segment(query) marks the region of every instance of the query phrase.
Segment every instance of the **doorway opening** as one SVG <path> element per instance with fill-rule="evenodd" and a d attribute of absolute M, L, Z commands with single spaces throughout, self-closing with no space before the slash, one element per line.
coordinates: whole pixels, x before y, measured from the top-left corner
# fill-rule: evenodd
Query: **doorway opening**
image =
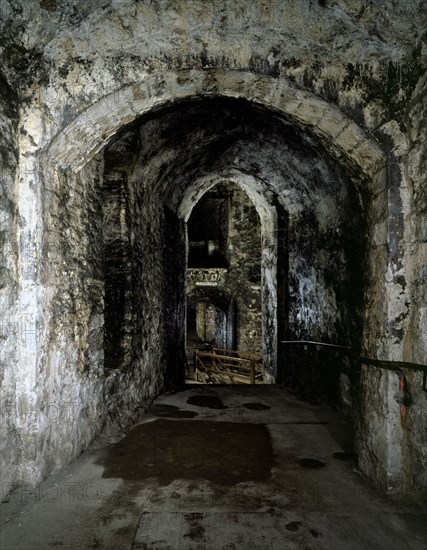
<path fill-rule="evenodd" d="M 231 297 L 236 305 L 233 347 L 238 350 L 262 353 L 265 370 L 264 383 L 293 382 L 292 364 L 300 371 L 301 357 L 290 358 L 282 354 L 281 340 L 311 340 L 355 344 L 359 341 L 363 300 L 360 274 L 364 260 L 359 252 L 363 226 L 360 222 L 360 199 L 348 176 L 312 138 L 291 124 L 245 102 L 222 98 L 184 103 L 140 120 L 117 137 L 104 152 L 102 194 L 106 322 L 105 371 L 127 367 L 134 369 L 149 388 L 164 388 L 172 378 L 180 379 L 184 372 L 187 320 L 192 314 L 187 303 L 207 302 L 220 309 L 213 311 L 215 337 L 203 332 L 202 340 L 223 339 L 224 315 L 229 311 L 213 299 L 214 291 Z M 164 141 L 164 157 L 148 145 Z M 204 294 L 197 300 L 187 298 L 196 291 Z M 330 375 L 336 381 L 336 371 Z"/>
<path fill-rule="evenodd" d="M 235 326 L 234 307 L 234 299 L 230 303 L 229 311 L 225 311 L 211 302 L 201 301 L 187 304 L 187 346 L 196 348 L 206 344 L 228 349 L 234 349 Z"/>
<path fill-rule="evenodd" d="M 187 223 L 188 249 L 187 274 L 187 304 L 186 351 L 188 363 L 191 369 L 196 349 L 205 350 L 211 347 L 248 353 L 262 354 L 263 345 L 261 267 L 261 253 L 262 247 L 261 220 L 254 204 L 250 198 L 236 183 L 225 181 L 210 188 L 193 207 Z"/>

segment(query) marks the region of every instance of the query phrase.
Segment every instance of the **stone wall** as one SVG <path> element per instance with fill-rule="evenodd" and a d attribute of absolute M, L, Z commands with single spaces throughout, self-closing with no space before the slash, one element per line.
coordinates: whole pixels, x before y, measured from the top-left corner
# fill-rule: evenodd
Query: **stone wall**
<path fill-rule="evenodd" d="M 424 72 L 423 77 L 418 84 L 409 117 L 409 143 L 407 156 L 405 160 L 405 177 L 410 198 L 406 205 L 405 212 L 407 217 L 405 247 L 406 256 L 405 261 L 406 266 L 409 302 L 409 322 L 406 330 L 399 326 L 404 343 L 403 357 L 407 360 L 426 365 L 427 349 L 427 224 L 427 187 L 425 180 L 427 169 L 427 150 L 420 150 L 420 143 L 427 144 L 427 129 L 422 120 L 427 108 L 427 72 Z M 409 391 L 412 396 L 413 405 L 410 409 L 410 417 L 403 443 L 403 455 L 404 471 L 403 484 L 410 501 L 414 493 L 427 506 L 427 432 L 424 428 L 427 424 L 427 392 L 421 389 L 423 374 L 418 373 L 407 373 Z"/>
<path fill-rule="evenodd" d="M 426 186 L 423 182 L 426 165 L 426 131 L 420 113 L 425 109 L 426 61 L 419 59 L 417 49 L 412 56 L 417 64 L 408 64 L 404 70 L 417 70 L 418 75 L 414 79 L 412 100 L 404 109 L 401 105 L 400 116 L 390 122 L 381 138 L 385 148 L 391 151 L 390 156 L 388 196 L 388 234 L 384 231 L 389 253 L 389 264 L 384 284 L 387 293 L 384 304 L 387 308 L 388 332 L 381 346 L 381 358 L 411 362 L 425 366 L 427 356 L 426 279 Z M 427 504 L 426 452 L 426 432 L 422 427 L 427 421 L 427 392 L 422 390 L 423 372 L 403 369 L 399 372 L 375 371 L 367 365 L 364 369 L 364 383 L 362 387 L 358 449 L 362 469 L 383 488 L 398 498 Z M 399 376 L 405 374 L 410 403 L 407 407 L 405 425 L 403 429 L 400 411 L 402 395 L 399 389 Z M 375 337 L 382 329 L 372 327 L 371 336 Z M 374 275 L 378 280 L 382 275 L 374 268 Z"/>
<path fill-rule="evenodd" d="M 262 352 L 262 339 L 263 335 L 261 297 L 261 221 L 254 205 L 243 191 L 235 188 L 231 199 L 230 210 L 229 245 L 229 270 L 226 280 L 226 287 L 235 291 L 231 293 L 237 302 L 237 349 L 250 352 Z"/>
<path fill-rule="evenodd" d="M 105 306 L 104 311 L 105 334 L 104 349 L 104 364 L 106 369 L 123 367 L 129 365 L 132 359 L 131 347 L 132 317 L 133 304 L 132 299 L 132 251 L 130 246 L 129 223 L 131 208 L 128 184 L 128 166 L 115 166 L 114 158 L 111 152 L 107 151 L 104 156 L 105 164 L 102 187 L 103 268 L 105 284 L 104 295 Z M 123 155 L 128 159 L 128 155 L 123 151 Z"/>
<path fill-rule="evenodd" d="M 115 292 L 120 291 L 125 299 L 105 303 L 105 322 L 106 350 L 117 351 L 117 357 L 111 356 L 105 364 L 106 390 L 108 397 L 109 419 L 125 424 L 140 409 L 145 409 L 160 390 L 177 383 L 183 375 L 182 358 L 184 347 L 184 297 L 185 235 L 183 225 L 169 208 L 162 207 L 163 201 L 156 190 L 151 188 L 152 182 L 144 171 L 146 167 L 140 158 L 140 141 L 138 132 L 126 132 L 107 148 L 104 154 L 106 169 L 113 176 L 110 182 L 103 181 L 104 229 L 104 245 L 112 254 L 103 254 L 105 283 Z M 116 338 L 108 343 L 108 332 Z M 125 309 L 117 311 L 116 304 Z"/>
<path fill-rule="evenodd" d="M 146 405 L 165 384 L 163 303 L 164 251 L 165 206 L 181 219 L 180 208 L 219 179 L 242 181 L 260 211 L 275 218 L 277 201 L 289 215 L 289 316 L 289 334 L 336 338 L 362 334 L 362 354 L 371 358 L 426 362 L 425 258 L 425 131 L 422 114 L 425 110 L 425 44 L 422 39 L 426 3 L 416 0 L 401 2 L 240 1 L 162 0 L 150 3 L 131 0 L 101 4 L 95 0 L 40 2 L 4 0 L 1 5 L 1 71 L 17 94 L 1 93 L 0 106 L 6 173 L 2 178 L 2 194 L 6 193 L 5 230 L 10 239 L 2 298 L 3 324 L 10 321 L 12 311 L 24 316 L 29 346 L 18 345 L 10 333 L 2 349 L 4 398 L 15 395 L 14 416 L 7 414 L 7 450 L 3 455 L 9 478 L 33 483 L 74 457 L 103 426 L 109 408 L 113 416 Z M 138 173 L 131 175 L 134 211 L 130 211 L 132 269 L 147 272 L 148 279 L 139 278 L 137 311 L 144 310 L 151 323 L 138 325 L 131 348 L 138 353 L 132 368 L 116 370 L 105 380 L 101 338 L 103 322 L 101 194 L 102 162 L 96 156 L 116 133 L 145 114 Z M 358 439 L 363 469 L 379 484 L 397 493 L 410 483 L 412 497 L 420 499 L 425 488 L 425 392 L 420 391 L 420 374 L 406 374 L 415 401 L 408 411 L 408 429 L 402 430 L 395 395 L 396 375 L 366 367 L 361 377 L 361 412 Z M 185 103 L 215 97 L 244 99 L 260 108 L 259 117 L 219 113 L 215 104 L 204 110 L 204 119 L 185 111 Z M 362 324 L 353 332 L 352 324 L 359 314 L 358 296 L 352 296 L 352 253 L 361 232 L 365 238 Z M 265 272 L 275 275 L 273 221 L 263 236 Z M 72 417 L 69 423 L 52 422 L 52 410 L 61 404 Z M 277 336 L 277 317 L 273 310 L 264 312 L 264 325 Z M 264 304 L 278 291 L 271 280 L 263 291 Z M 273 358 L 277 337 L 264 346 L 264 353 Z M 316 231 L 323 247 L 310 251 L 312 236 Z M 169 109 L 169 119 L 149 122 L 163 109 Z M 34 419 L 19 417 L 18 406 L 34 413 Z M 21 448 L 19 462 L 10 449 Z M 350 217 L 354 207 L 359 212 L 357 221 Z M 19 186 L 13 174 L 19 165 Z M 302 149 L 292 146 L 295 136 Z M 267 129 L 260 121 L 267 115 Z"/>
<path fill-rule="evenodd" d="M 16 191 L 18 160 L 18 105 L 16 95 L 5 79 L 0 74 L 0 248 L 0 309 L 1 313 L 0 328 L 0 442 L 0 472 L 8 472 L 8 477 L 4 481 L 11 484 L 2 491 L 7 492 L 19 478 L 19 458 L 22 446 L 19 430 L 19 418 L 26 414 L 20 405 L 19 397 L 21 381 L 17 375 L 15 367 L 16 363 L 16 346 L 26 345 L 27 339 L 34 338 L 34 324 L 17 308 L 18 282 L 17 258 L 18 252 L 18 225 L 16 201 Z"/>
<path fill-rule="evenodd" d="M 101 188 L 103 164 L 101 159 L 96 158 L 77 174 L 58 173 L 57 177 L 47 178 L 41 183 L 41 192 L 45 201 L 42 209 L 43 229 L 40 269 L 36 281 L 44 290 L 34 295 L 41 316 L 35 367 L 36 371 L 27 395 L 34 411 L 24 429 L 34 442 L 33 453 L 27 457 L 24 465 L 31 482 L 56 470 L 82 452 L 105 425 L 106 411 L 104 396 L 103 369 L 104 292 L 102 262 L 102 229 Z"/>

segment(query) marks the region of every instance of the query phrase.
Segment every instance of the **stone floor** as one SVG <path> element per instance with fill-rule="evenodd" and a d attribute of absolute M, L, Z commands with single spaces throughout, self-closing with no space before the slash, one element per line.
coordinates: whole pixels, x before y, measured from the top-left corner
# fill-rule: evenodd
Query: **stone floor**
<path fill-rule="evenodd" d="M 1 550 L 91 549 L 224 550 L 238 549 L 311 550 L 374 549 L 395 550 L 427 550 L 427 515 L 415 509 L 397 506 L 377 493 L 364 479 L 358 470 L 351 450 L 351 432 L 345 416 L 322 405 L 315 406 L 299 400 L 283 388 L 272 386 L 213 387 L 200 385 L 158 398 L 144 419 L 123 437 L 102 438 L 72 464 L 34 490 L 20 488 L 1 505 Z"/>

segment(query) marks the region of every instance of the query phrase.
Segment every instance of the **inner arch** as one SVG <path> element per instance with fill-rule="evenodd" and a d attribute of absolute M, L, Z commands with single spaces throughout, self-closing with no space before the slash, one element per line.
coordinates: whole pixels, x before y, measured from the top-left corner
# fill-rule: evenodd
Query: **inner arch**
<path fill-rule="evenodd" d="M 195 206 L 200 200 L 203 195 L 224 181 L 230 182 L 242 189 L 252 202 L 258 214 L 261 227 L 261 294 L 262 338 L 262 351 L 265 370 L 265 381 L 270 383 L 277 380 L 278 329 L 277 298 L 277 266 L 278 244 L 277 234 L 278 222 L 277 210 L 274 204 L 268 200 L 268 187 L 265 182 L 259 181 L 253 176 L 235 169 L 227 169 L 214 174 L 209 174 L 192 182 L 185 190 L 178 207 L 178 216 L 187 222 Z"/>
<path fill-rule="evenodd" d="M 141 82 L 128 84 L 106 96 L 82 112 L 67 126 L 60 131 L 47 148 L 47 157 L 53 165 L 78 170 L 104 147 L 110 138 L 122 128 L 144 114 L 157 111 L 172 104 L 193 99 L 212 97 L 244 98 L 280 114 L 323 141 L 336 158 L 344 157 L 343 161 L 349 165 L 356 166 L 366 174 L 373 175 L 385 164 L 384 155 L 375 141 L 367 136 L 361 127 L 354 122 L 335 106 L 319 98 L 310 92 L 297 89 L 283 77 L 275 78 L 243 71 L 229 71 L 221 69 L 197 70 L 188 70 L 159 72 L 149 75 Z"/>
<path fill-rule="evenodd" d="M 132 346 L 124 352 L 143 371 L 148 360 L 154 362 L 164 383 L 182 369 L 184 341 L 185 279 L 185 223 L 194 205 L 206 191 L 220 181 L 233 181 L 245 191 L 256 206 L 262 221 L 263 266 L 262 271 L 264 353 L 267 381 L 277 381 L 279 371 L 277 358 L 278 340 L 286 337 L 351 341 L 360 347 L 363 255 L 363 235 L 363 201 L 359 193 L 360 181 L 333 159 L 322 144 L 285 118 L 245 100 L 220 97 L 180 103 L 143 117 L 125 127 L 105 149 L 103 182 L 104 204 L 111 198 L 112 204 L 108 211 L 122 212 L 116 231 L 123 239 L 118 250 L 125 251 L 118 271 L 129 303 L 123 310 L 123 339 L 118 346 Z M 105 253 L 105 258 L 118 258 L 115 254 Z M 120 334 L 120 330 L 110 330 L 111 334 Z M 120 316 L 110 315 L 116 322 Z M 163 346 L 154 342 L 167 342 Z"/>

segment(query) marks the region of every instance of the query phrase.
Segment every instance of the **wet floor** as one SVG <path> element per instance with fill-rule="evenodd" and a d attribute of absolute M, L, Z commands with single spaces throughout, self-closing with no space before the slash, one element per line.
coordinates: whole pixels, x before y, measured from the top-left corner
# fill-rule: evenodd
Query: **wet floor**
<path fill-rule="evenodd" d="M 101 456 L 96 463 L 104 467 L 103 478 L 120 478 L 126 480 L 140 480 L 155 478 L 160 485 L 167 485 L 176 479 L 208 481 L 225 485 L 234 485 L 246 481 L 262 482 L 269 479 L 273 462 L 271 438 L 265 425 L 260 424 L 203 420 L 196 422 L 185 420 L 178 421 L 160 418 L 148 423 L 144 423 L 136 427 L 120 441 L 104 449 Z"/>
<path fill-rule="evenodd" d="M 298 464 L 304 468 L 316 469 L 319 468 L 323 467 L 327 464 L 326 463 L 316 459 L 308 458 L 303 458 L 299 460 L 298 459 Z"/>
<path fill-rule="evenodd" d="M 140 422 L 125 434 L 102 438 L 69 466 L 34 489 L 22 486 L 1 505 L 0 550 L 98 549 L 115 550 L 229 550 L 233 549 L 280 550 L 427 550 L 427 515 L 416 509 L 396 505 L 373 488 L 361 475 L 351 443 L 351 427 L 346 416 L 323 405 L 313 405 L 297 399 L 284 388 L 274 386 L 194 387 L 172 394 L 161 396 Z"/>

